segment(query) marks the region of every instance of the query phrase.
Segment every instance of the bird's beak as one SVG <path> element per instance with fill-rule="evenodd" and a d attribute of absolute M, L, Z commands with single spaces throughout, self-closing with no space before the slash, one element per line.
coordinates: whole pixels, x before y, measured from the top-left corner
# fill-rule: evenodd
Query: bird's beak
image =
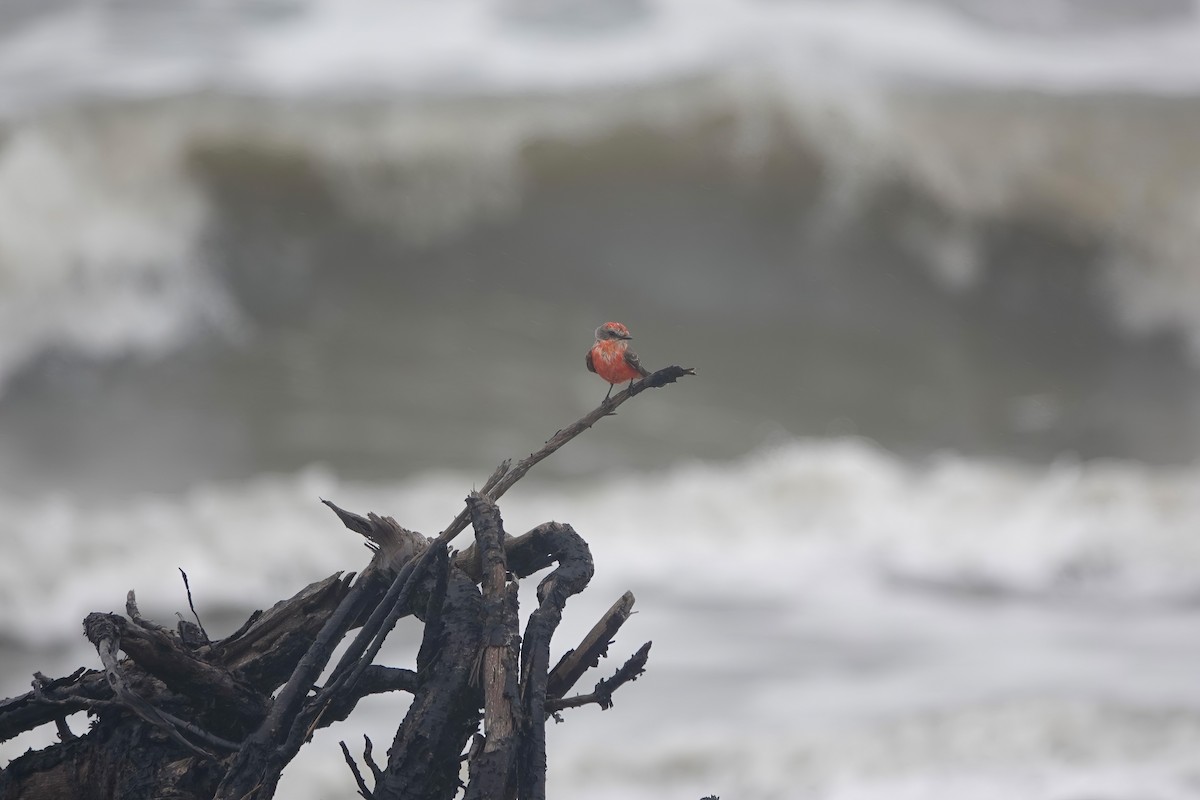
<path fill-rule="evenodd" d="M 623 334 L 618 337 L 622 339 L 623 340 L 632 340 L 632 336 L 628 334 Z"/>

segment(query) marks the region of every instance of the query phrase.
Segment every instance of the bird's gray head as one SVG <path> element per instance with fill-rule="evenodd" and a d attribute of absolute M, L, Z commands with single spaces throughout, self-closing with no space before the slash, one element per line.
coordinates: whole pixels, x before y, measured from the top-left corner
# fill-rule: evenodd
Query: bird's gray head
<path fill-rule="evenodd" d="M 595 336 L 597 341 L 624 340 L 629 340 L 633 338 L 626 327 L 622 324 L 618 322 L 607 322 L 596 329 Z"/>

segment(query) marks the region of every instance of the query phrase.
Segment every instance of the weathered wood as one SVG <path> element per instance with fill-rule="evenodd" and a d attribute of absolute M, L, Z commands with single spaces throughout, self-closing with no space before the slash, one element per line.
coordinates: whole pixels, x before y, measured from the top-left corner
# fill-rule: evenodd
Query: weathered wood
<path fill-rule="evenodd" d="M 118 663 L 118 653 L 123 635 L 131 625 L 123 617 L 95 612 L 88 615 L 84 622 L 86 636 L 96 648 L 103 664 L 105 676 L 114 693 L 123 705 L 143 720 L 164 732 L 180 745 L 194 754 L 210 760 L 216 760 L 215 756 L 184 737 L 175 721 L 127 685 Z M 216 738 L 204 733 L 203 738 L 208 742 Z"/>
<path fill-rule="evenodd" d="M 602 680 L 597 683 L 592 693 L 559 699 L 547 699 L 546 710 L 552 713 L 560 710 L 594 703 L 606 710 L 612 707 L 612 697 L 617 688 L 639 677 L 644 671 L 652 643 L 646 641 L 616 672 L 611 678 Z"/>
<path fill-rule="evenodd" d="M 365 800 L 374 800 L 374 794 L 367 785 L 359 768 L 350 753 L 349 749 L 344 741 L 340 741 L 339 745 L 343 753 L 344 759 L 353 774 L 358 790 L 358 794 Z"/>
<path fill-rule="evenodd" d="M 50 680 L 38 675 L 31 693 L 0 701 L 0 740 L 50 722 L 59 726 L 60 744 L 16 758 L 0 774 L 0 797 L 146 800 L 168 796 L 176 800 L 269 800 L 282 772 L 316 728 L 346 719 L 363 696 L 386 691 L 411 691 L 413 700 L 397 729 L 385 766 L 374 763 L 369 739 L 363 756 L 373 788 L 342 745 L 360 794 L 373 800 L 450 800 L 459 791 L 460 755 L 483 721 L 486 735 L 471 748 L 469 798 L 545 798 L 545 712 L 588 702 L 611 706 L 612 691 L 643 670 L 649 643 L 590 695 L 560 699 L 588 666 L 594 665 L 633 604 L 615 606 L 580 647 L 549 671 L 550 644 L 568 598 L 585 587 L 595 571 L 587 543 L 568 525 L 549 521 L 516 538 L 506 536 L 495 501 L 539 463 L 639 392 L 671 383 L 694 371 L 675 366 L 655 372 L 548 439 L 543 447 L 516 463 L 504 461 L 438 537 L 430 540 L 384 516 L 355 514 L 324 501 L 346 526 L 364 536 L 374 555 L 360 575 L 336 573 L 251 618 L 231 635 L 214 642 L 200 626 L 188 585 L 188 602 L 197 620 L 169 629 L 142 617 L 132 591 L 126 598 L 126 618 L 113 614 L 90 614 L 84 625 L 104 668 Z M 426 623 L 415 671 L 375 664 L 382 643 L 400 618 L 410 613 Z M 523 644 L 518 627 L 516 578 L 531 575 L 555 563 L 557 567 L 538 585 L 538 608 L 529 616 Z M 471 521 L 476 525 L 476 544 L 452 560 L 446 544 Z M 76 737 L 62 720 L 81 709 L 97 717 L 88 733 Z M 315 686 L 337 646 L 351 637 L 325 685 Z"/>
<path fill-rule="evenodd" d="M 450 569 L 442 613 L 446 621 L 439 650 L 422 675 L 421 686 L 395 736 L 382 777 L 373 790 L 376 800 L 399 800 L 403 798 L 452 798 L 459 787 L 459 755 L 480 722 L 481 693 L 471 680 L 482 642 L 483 605 L 481 595 L 473 583 L 459 571 Z"/>
<path fill-rule="evenodd" d="M 416 656 L 416 665 L 418 674 L 426 673 L 439 651 L 441 642 L 445 634 L 446 620 L 443 613 L 450 571 L 449 564 L 449 550 L 443 547 L 438 547 L 438 562 L 431 569 L 433 584 L 426 600 L 425 614 L 423 620 L 425 624 L 421 645 Z"/>
<path fill-rule="evenodd" d="M 399 691 L 411 693 L 415 692 L 419 686 L 419 677 L 417 672 L 407 669 L 377 665 L 370 665 L 365 669 L 354 690 L 331 700 L 320 716 L 317 727 L 325 727 L 348 718 L 361 699 L 366 696 Z"/>
<path fill-rule="evenodd" d="M 35 680 L 35 691 L 0 701 L 0 741 L 5 741 L 25 732 L 69 715 L 92 707 L 94 701 L 110 700 L 113 696 L 103 672 L 81 668 L 68 676 L 50 681 Z"/>
<path fill-rule="evenodd" d="M 174 800 L 210 800 L 215 783 L 214 776 L 219 767 L 213 761 L 188 754 L 174 741 L 127 713 L 104 713 L 85 736 L 38 751 L 31 751 L 15 759 L 0 772 L 0 797 L 24 800 L 157 800 L 168 797 Z"/>
<path fill-rule="evenodd" d="M 364 604 L 367 615 L 354 639 L 339 660 L 330 680 L 318 696 L 316 705 L 340 703 L 343 695 L 355 695 L 354 687 L 385 637 L 407 608 L 407 600 L 429 559 L 441 557 L 426 538 L 397 524 L 394 519 L 370 513 L 365 517 L 345 510 L 328 500 L 322 500 L 348 528 L 368 538 L 368 545 L 376 555 L 364 575 L 375 587 L 376 597 Z"/>
<path fill-rule="evenodd" d="M 607 655 L 608 648 L 617 632 L 631 614 L 635 599 L 633 593 L 627 591 L 609 609 L 589 632 L 575 649 L 567 651 L 549 674 L 547 685 L 547 697 L 556 699 L 564 696 L 587 670 L 597 666 L 600 658 Z"/>
<path fill-rule="evenodd" d="M 274 700 L 269 713 L 257 729 L 244 739 L 216 790 L 213 800 L 247 800 L 272 797 L 283 768 L 294 754 L 284 753 L 282 746 L 291 732 L 308 691 L 328 662 L 336 645 L 361 612 L 372 584 L 365 576 L 359 576 L 333 613 L 327 617 L 320 631 L 308 649 L 300 658 L 287 681 Z"/>
<path fill-rule="evenodd" d="M 211 714 L 226 717 L 240 724 L 261 721 L 268 707 L 262 694 L 228 669 L 201 659 L 188 650 L 179 637 L 158 626 L 145 627 L 131 620 L 123 626 L 120 637 L 120 648 L 138 665 L 161 680 L 173 691 L 193 699 L 199 707 L 209 707 Z"/>
<path fill-rule="evenodd" d="M 544 800 L 546 776 L 545 706 L 550 640 L 559 623 L 568 598 L 584 589 L 595 572 L 588 544 L 568 525 L 558 525 L 544 534 L 553 545 L 559 564 L 538 586 L 539 607 L 531 614 L 526 627 L 522 657 L 522 701 L 525 726 L 518 753 L 519 796 L 526 800 Z"/>
<path fill-rule="evenodd" d="M 232 670 L 265 695 L 270 695 L 287 681 L 299 661 L 309 650 L 327 622 L 342 606 L 350 589 L 353 576 L 337 573 L 310 585 L 264 612 L 255 612 L 243 627 L 228 637 L 213 644 L 210 651 L 212 657 Z M 331 630 L 341 628 L 338 622 Z"/>
<path fill-rule="evenodd" d="M 508 582 L 502 519 L 494 503 L 477 492 L 467 498 L 482 567 L 484 614 L 484 644 L 481 674 L 484 692 L 484 744 L 470 761 L 470 779 L 465 800 L 485 800 L 505 797 L 514 781 L 513 769 L 516 751 L 520 702 L 518 680 L 519 635 L 518 628 L 517 582 Z"/>

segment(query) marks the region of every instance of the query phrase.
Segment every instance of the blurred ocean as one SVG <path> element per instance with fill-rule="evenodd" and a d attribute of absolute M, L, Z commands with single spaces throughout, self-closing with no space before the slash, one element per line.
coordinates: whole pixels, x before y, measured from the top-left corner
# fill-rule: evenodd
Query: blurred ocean
<path fill-rule="evenodd" d="M 1200 6 L 1193 0 L 466 0 L 451 2 L 359 0 L 13 0 L 0 6 L 0 542 L 0 697 L 25 692 L 34 669 L 55 675 L 98 662 L 77 629 L 86 612 L 121 608 L 128 588 L 163 623 L 187 606 L 176 567 L 187 570 L 202 619 L 215 636 L 311 581 L 364 564 L 368 553 L 316 500 L 385 513 L 430 535 L 442 528 L 501 458 L 522 455 L 599 402 L 606 386 L 582 366 L 594 327 L 610 318 L 629 324 L 644 364 L 696 366 L 699 377 L 639 398 L 539 468 L 500 503 L 511 533 L 557 518 L 588 537 L 598 564 L 594 586 L 570 604 L 556 647 L 569 648 L 626 588 L 639 599 L 604 676 L 646 639 L 655 640 L 648 672 L 605 711 L 578 709 L 550 730 L 551 796 L 576 798 L 1069 799 L 1200 798 L 1200 266 Z M 336 740 L 388 742 L 404 701 L 381 697 L 307 747 L 286 774 L 280 797 L 314 800 L 353 794 Z M 387 657 L 410 665 L 419 629 L 399 629 Z M 0 763 L 54 736 L 42 730 L 0 746 Z"/>

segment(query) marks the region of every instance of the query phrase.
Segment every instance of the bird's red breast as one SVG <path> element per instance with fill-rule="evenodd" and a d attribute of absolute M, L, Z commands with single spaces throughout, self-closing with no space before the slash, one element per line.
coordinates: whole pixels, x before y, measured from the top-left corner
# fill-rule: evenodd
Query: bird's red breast
<path fill-rule="evenodd" d="M 625 383 L 646 375 L 647 371 L 641 367 L 637 357 L 628 348 L 628 343 L 622 340 L 596 341 L 589 353 L 590 366 L 598 375 L 611 384 Z"/>

